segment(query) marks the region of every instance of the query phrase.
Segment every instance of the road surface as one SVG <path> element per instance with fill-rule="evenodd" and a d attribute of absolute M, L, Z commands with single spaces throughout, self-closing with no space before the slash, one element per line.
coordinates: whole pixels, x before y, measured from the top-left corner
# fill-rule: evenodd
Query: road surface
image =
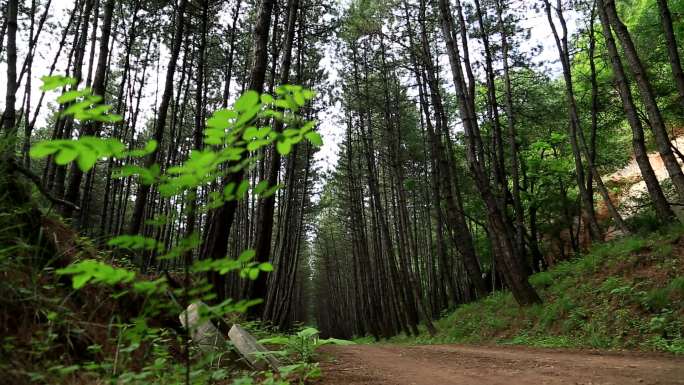
<path fill-rule="evenodd" d="M 575 351 L 521 347 L 488 347 L 453 345 L 404 346 L 400 345 L 353 345 L 349 346 L 329 346 L 322 349 L 321 364 L 323 375 L 319 385 L 451 385 L 515 385 L 530 384 L 617 385 L 640 384 L 647 385 L 684 384 L 684 358 L 638 353 L 612 353 L 588 351 Z"/>

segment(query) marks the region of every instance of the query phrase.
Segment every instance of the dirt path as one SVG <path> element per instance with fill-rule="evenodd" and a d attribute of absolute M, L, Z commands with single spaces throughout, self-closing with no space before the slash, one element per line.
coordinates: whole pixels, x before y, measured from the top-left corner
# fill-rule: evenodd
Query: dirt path
<path fill-rule="evenodd" d="M 320 385 L 367 385 L 371 384 L 386 385 L 470 385 L 499 384 L 503 385 L 542 384 L 605 385 L 642 384 L 684 384 L 684 359 L 656 355 L 563 351 L 564 350 L 535 349 L 524 347 L 482 347 L 450 345 L 409 346 L 387 345 L 355 345 L 351 346 L 332 346 L 324 349 L 321 365 L 325 374 Z"/>

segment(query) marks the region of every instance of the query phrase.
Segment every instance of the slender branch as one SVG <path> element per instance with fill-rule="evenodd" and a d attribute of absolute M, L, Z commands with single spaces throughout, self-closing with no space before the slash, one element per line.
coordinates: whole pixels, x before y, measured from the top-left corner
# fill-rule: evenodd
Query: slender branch
<path fill-rule="evenodd" d="M 22 174 L 26 177 L 33 182 L 43 196 L 51 202 L 58 205 L 65 206 L 77 211 L 80 210 L 80 207 L 73 203 L 56 197 L 49 191 L 45 187 L 42 182 L 39 176 L 34 173 L 30 170 L 19 164 L 14 161 L 13 160 L 11 165 L 14 169 Z"/>

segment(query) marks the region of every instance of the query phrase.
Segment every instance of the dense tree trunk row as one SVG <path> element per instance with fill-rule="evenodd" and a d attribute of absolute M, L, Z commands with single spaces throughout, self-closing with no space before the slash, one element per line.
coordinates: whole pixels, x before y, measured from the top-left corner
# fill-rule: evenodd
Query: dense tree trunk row
<path fill-rule="evenodd" d="M 316 258 L 317 321 L 324 333 L 344 337 L 367 334 L 380 338 L 399 333 L 416 334 L 416 323 L 421 323 L 433 334 L 432 320 L 448 309 L 502 287 L 508 289 L 521 306 L 542 301 L 527 277 L 568 256 L 567 248 L 576 253 L 610 233 L 630 234 L 631 230 L 621 198 L 605 180 L 605 156 L 600 150 L 605 144 L 608 124 L 603 121 L 606 114 L 620 114 L 630 128 L 632 149 L 658 220 L 668 224 L 675 215 L 649 161 L 644 125 L 650 126 L 677 192 L 679 166 L 669 159 L 669 138 L 648 77 L 625 26 L 621 24 L 612 1 L 581 4 L 541 1 L 559 56 L 559 79 L 550 79 L 534 71 L 531 61 L 519 48 L 527 33 L 517 21 L 521 4 L 509 1 L 405 0 L 396 6 L 365 10 L 355 2 L 347 12 L 344 33 L 337 47 L 341 57 L 344 140 L 337 167 L 323 192 L 313 251 Z M 667 2 L 658 1 L 673 77 L 681 67 Z M 580 32 L 581 40 L 573 40 L 574 25 L 568 25 L 564 14 L 572 8 L 587 15 L 589 28 Z M 626 74 L 611 29 L 616 31 L 631 72 Z M 599 62 L 608 64 L 616 88 L 605 82 Z M 608 97 L 622 100 L 623 111 L 611 111 L 605 102 Z M 642 105 L 636 103 L 629 84 L 636 81 Z M 528 90 L 541 86 L 539 100 Z M 586 76 L 575 68 L 588 68 Z M 441 69 L 445 56 L 449 66 Z M 597 203 L 594 190 L 602 197 Z M 595 36 L 601 30 L 605 39 Z M 643 107 L 648 119 L 639 113 Z"/>

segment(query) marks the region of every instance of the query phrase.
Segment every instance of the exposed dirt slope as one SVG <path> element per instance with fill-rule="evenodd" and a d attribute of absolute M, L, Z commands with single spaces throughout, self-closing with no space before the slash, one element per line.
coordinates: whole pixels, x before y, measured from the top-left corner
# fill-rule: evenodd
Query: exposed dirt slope
<path fill-rule="evenodd" d="M 578 351 L 539 349 L 523 347 L 481 347 L 454 345 L 403 346 L 399 345 L 353 345 L 328 347 L 324 351 L 322 366 L 324 374 L 321 385 L 347 384 L 352 385 L 462 385 L 498 384 L 502 385 L 549 384 L 623 385 L 634 384 L 684 384 L 684 359 L 657 355 L 609 353 L 589 351 Z"/>
<path fill-rule="evenodd" d="M 603 178 L 604 182 L 610 186 L 618 186 L 622 187 L 622 192 L 611 197 L 620 206 L 620 210 L 623 215 L 627 217 L 634 215 L 640 209 L 635 200 L 647 194 L 647 188 L 635 159 L 632 157 L 629 163 L 621 169 Z M 662 182 L 670 177 L 658 152 L 655 151 L 648 154 L 649 160 L 659 182 Z M 673 148 L 680 152 L 684 151 L 684 136 L 679 136 L 671 141 Z M 609 214 L 603 203 L 599 199 L 598 208 L 599 216 L 603 216 L 607 219 Z M 677 159 L 684 168 L 681 157 Z M 677 210 L 679 207 L 673 207 Z"/>

